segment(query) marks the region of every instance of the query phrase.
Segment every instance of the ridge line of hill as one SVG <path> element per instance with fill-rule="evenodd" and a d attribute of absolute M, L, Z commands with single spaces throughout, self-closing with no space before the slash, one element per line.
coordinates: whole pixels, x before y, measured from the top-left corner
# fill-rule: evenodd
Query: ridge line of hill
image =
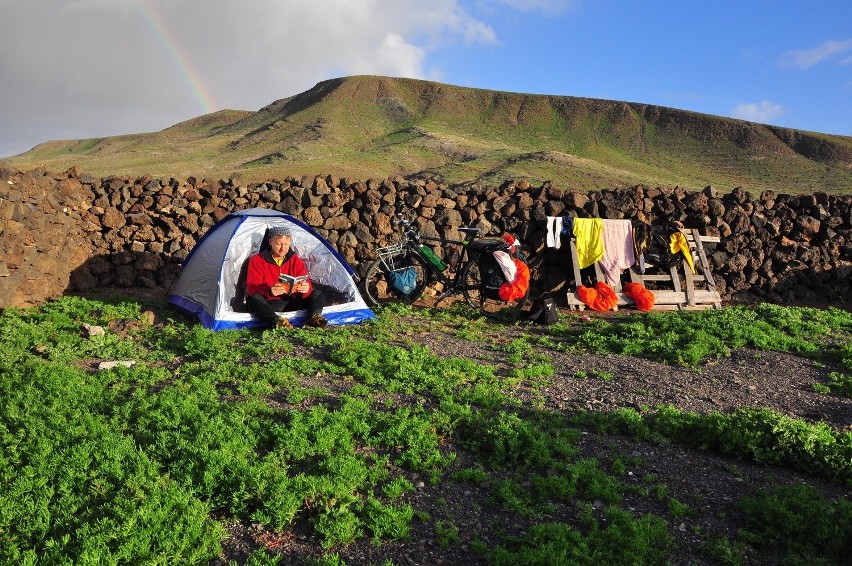
<path fill-rule="evenodd" d="M 20 169 L 43 167 L 59 171 L 75 165 L 96 175 L 114 174 L 168 176 L 191 175 L 233 177 L 256 181 L 332 171 L 343 177 L 431 177 L 452 186 L 477 182 L 498 185 L 509 179 L 538 183 L 550 181 L 560 188 L 585 191 L 636 185 L 702 187 L 710 185 L 726 190 L 740 187 L 755 193 L 768 190 L 784 193 L 847 193 L 852 187 L 852 137 L 803 131 L 642 103 L 545 94 L 528 94 L 449 85 L 428 80 L 371 76 L 352 76 L 326 80 L 301 93 L 276 100 L 255 112 L 224 110 L 191 119 L 157 132 L 81 140 L 50 141 L 5 161 Z"/>

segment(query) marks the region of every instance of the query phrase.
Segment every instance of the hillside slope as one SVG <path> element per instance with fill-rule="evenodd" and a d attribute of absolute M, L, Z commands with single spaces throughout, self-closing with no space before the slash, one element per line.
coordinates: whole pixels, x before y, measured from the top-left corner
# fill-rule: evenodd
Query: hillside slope
<path fill-rule="evenodd" d="M 231 177 L 239 173 L 246 181 L 309 174 L 331 174 L 360 178 L 402 175 L 411 178 L 439 178 L 450 184 L 480 183 L 499 184 L 507 179 L 552 180 L 559 188 L 587 190 L 634 185 L 701 187 L 711 184 L 724 190 L 740 186 L 755 193 L 769 188 L 778 192 L 803 193 L 818 191 L 840 193 L 852 190 L 852 138 L 782 128 L 646 104 L 564 96 L 536 95 L 459 87 L 430 81 L 370 76 L 356 76 L 323 81 L 306 92 L 274 102 L 256 112 L 224 110 L 181 123 L 159 132 L 83 140 L 47 142 L 7 161 L 15 167 L 60 170 L 75 165 L 95 175 L 125 174 L 130 175 Z"/>

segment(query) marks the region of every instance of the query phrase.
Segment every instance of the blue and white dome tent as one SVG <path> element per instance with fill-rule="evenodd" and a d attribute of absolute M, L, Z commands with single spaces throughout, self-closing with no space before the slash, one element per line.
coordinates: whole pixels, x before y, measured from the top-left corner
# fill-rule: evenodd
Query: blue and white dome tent
<path fill-rule="evenodd" d="M 355 324 L 376 318 L 362 298 L 353 279 L 353 270 L 329 243 L 311 228 L 299 220 L 281 212 L 260 208 L 254 208 L 229 214 L 205 233 L 182 263 L 182 270 L 168 298 L 168 302 L 197 316 L 204 327 L 217 330 L 258 327 L 264 324 L 245 308 L 245 275 L 248 259 L 266 244 L 266 232 L 273 227 L 287 227 L 292 235 L 292 247 L 305 263 L 313 283 L 323 290 L 329 303 L 323 310 L 323 315 L 331 325 Z M 305 310 L 284 313 L 295 326 L 305 321 Z"/>

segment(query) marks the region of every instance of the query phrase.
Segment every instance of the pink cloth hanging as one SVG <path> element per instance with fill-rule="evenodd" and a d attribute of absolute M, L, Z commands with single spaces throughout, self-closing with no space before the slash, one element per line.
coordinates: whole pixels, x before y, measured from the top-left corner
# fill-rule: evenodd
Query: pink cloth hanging
<path fill-rule="evenodd" d="M 630 220 L 612 219 L 603 219 L 603 231 L 604 253 L 599 263 L 610 285 L 616 286 L 620 280 L 621 272 L 636 263 L 633 240 L 633 228 Z"/>

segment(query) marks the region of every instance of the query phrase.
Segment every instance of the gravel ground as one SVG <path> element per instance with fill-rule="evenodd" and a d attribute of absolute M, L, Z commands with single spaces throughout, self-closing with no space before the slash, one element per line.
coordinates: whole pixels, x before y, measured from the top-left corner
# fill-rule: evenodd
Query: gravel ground
<path fill-rule="evenodd" d="M 525 400 L 544 397 L 544 408 L 569 415 L 580 409 L 595 411 L 650 407 L 666 404 L 695 413 L 725 412 L 741 407 L 766 408 L 810 422 L 823 422 L 839 430 L 852 430 L 852 400 L 813 392 L 813 383 L 824 383 L 829 372 L 838 368 L 789 354 L 741 349 L 726 358 L 709 361 L 696 368 L 675 367 L 630 356 L 563 353 L 536 347 L 550 359 L 556 373 L 542 392 L 522 383 L 517 392 Z M 628 438 L 582 430 L 581 456 L 599 459 L 605 469 L 615 457 L 627 457 L 635 464 L 625 481 L 638 483 L 650 473 L 666 486 L 667 496 L 687 504 L 692 511 L 684 517 L 673 519 L 664 500 L 627 494 L 623 506 L 638 514 L 651 513 L 667 519 L 675 543 L 668 559 L 671 565 L 719 564 L 701 551 L 702 541 L 725 536 L 732 540 L 742 523 L 733 503 L 764 488 L 803 480 L 828 497 L 852 497 L 849 488 L 780 468 L 754 464 L 676 446 L 638 442 Z M 488 487 L 446 479 L 433 487 L 425 478 L 409 475 L 417 489 L 405 498 L 415 509 L 427 512 L 432 521 L 413 521 L 410 540 L 377 546 L 366 539 L 335 550 L 347 565 L 382 564 L 389 559 L 393 564 L 487 564 L 485 558 L 473 552 L 468 543 L 474 538 L 496 544 L 495 533 L 523 534 L 534 522 L 489 507 Z M 407 337 L 442 356 L 468 358 L 507 368 L 507 353 L 494 348 L 493 343 L 508 342 L 522 334 L 533 335 L 541 328 L 494 325 L 489 339 L 472 341 L 456 338 L 453 331 L 432 327 L 408 333 Z M 267 533 L 255 525 L 231 524 L 230 537 L 226 542 L 224 564 L 230 559 L 242 564 L 249 553 L 261 544 L 280 553 L 281 564 L 303 564 L 323 554 L 300 526 L 287 533 Z M 433 522 L 444 519 L 458 527 L 461 542 L 442 549 Z M 559 505 L 546 520 L 576 523 L 577 511 L 574 505 Z M 459 456 L 452 469 L 463 469 L 475 464 L 470 455 L 449 445 Z M 749 564 L 772 564 L 776 558 L 770 555 L 753 553 L 747 557 Z M 579 378 L 577 373 L 593 371 L 607 373 L 608 380 L 593 377 Z M 320 377 L 315 385 L 333 388 Z"/>

